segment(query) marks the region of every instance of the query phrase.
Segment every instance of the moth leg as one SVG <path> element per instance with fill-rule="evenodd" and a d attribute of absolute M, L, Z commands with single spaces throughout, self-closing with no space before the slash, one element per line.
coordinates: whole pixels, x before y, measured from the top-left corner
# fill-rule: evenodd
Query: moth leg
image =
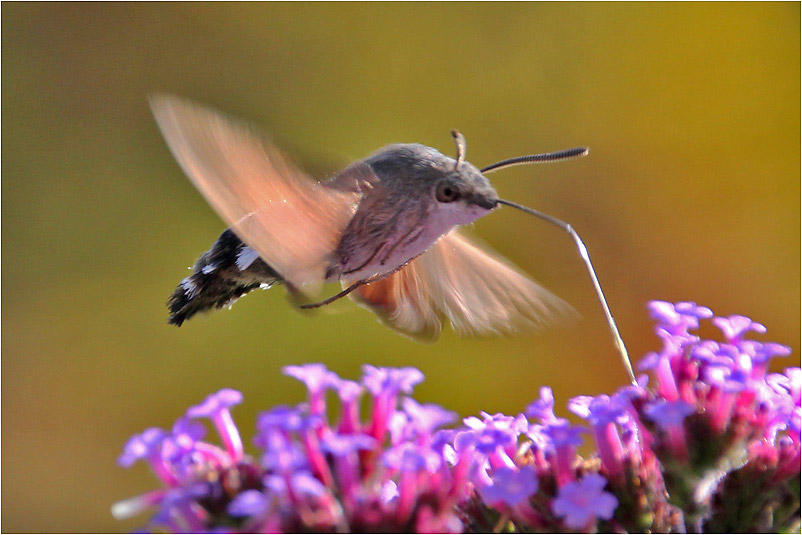
<path fill-rule="evenodd" d="M 302 305 L 299 307 L 302 309 L 312 309 L 321 307 L 329 304 L 341 298 L 346 296 L 359 287 L 365 285 L 381 280 L 397 272 L 408 264 L 408 262 L 385 274 L 380 274 L 367 279 L 360 280 L 352 284 L 340 292 L 322 301 L 314 303 Z"/>
<path fill-rule="evenodd" d="M 370 279 L 368 280 L 360 280 L 346 288 L 340 292 L 322 301 L 314 303 L 302 305 L 299 307 L 302 309 L 312 309 L 321 307 L 329 304 L 341 298 L 346 296 L 361 285 L 366 284 L 374 281 Z"/>

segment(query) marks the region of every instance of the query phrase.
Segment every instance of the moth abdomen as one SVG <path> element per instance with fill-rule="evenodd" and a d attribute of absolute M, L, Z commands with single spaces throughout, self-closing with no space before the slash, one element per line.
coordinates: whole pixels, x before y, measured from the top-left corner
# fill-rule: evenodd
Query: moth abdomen
<path fill-rule="evenodd" d="M 218 309 L 230 305 L 239 298 L 252 290 L 262 287 L 268 287 L 282 281 L 281 277 L 252 250 L 237 237 L 231 230 L 227 229 L 221 235 L 210 250 L 201 255 L 193 266 L 193 273 L 181 281 L 167 302 L 170 312 L 168 323 L 178 326 L 198 313 L 211 309 Z"/>

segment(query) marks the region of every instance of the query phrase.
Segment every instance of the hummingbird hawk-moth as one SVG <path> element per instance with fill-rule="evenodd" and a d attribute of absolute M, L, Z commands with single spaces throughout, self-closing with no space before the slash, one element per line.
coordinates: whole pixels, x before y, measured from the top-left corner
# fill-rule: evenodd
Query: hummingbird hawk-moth
<path fill-rule="evenodd" d="M 465 141 L 461 134 L 452 131 L 458 152 L 454 159 L 430 147 L 415 143 L 391 144 L 323 181 L 315 181 L 292 164 L 280 151 L 249 126 L 204 107 L 176 97 L 160 95 L 151 98 L 152 111 L 172 153 L 195 186 L 230 227 L 195 263 L 192 274 L 181 281 L 169 301 L 169 323 L 179 325 L 201 311 L 227 306 L 253 289 L 282 283 L 301 308 L 315 308 L 346 295 L 378 316 L 381 322 L 404 335 L 420 340 L 435 340 L 446 321 L 460 334 L 512 333 L 524 328 L 539 328 L 572 315 L 573 309 L 498 255 L 478 245 L 458 229 L 503 205 L 515 207 L 562 227 L 571 234 L 580 249 L 622 356 L 627 354 L 608 309 L 583 243 L 569 224 L 499 197 L 484 174 L 511 165 L 561 160 L 588 154 L 585 148 L 513 158 L 479 169 L 465 160 Z M 321 302 L 299 304 L 317 295 L 324 282 L 341 282 L 343 291 Z"/>

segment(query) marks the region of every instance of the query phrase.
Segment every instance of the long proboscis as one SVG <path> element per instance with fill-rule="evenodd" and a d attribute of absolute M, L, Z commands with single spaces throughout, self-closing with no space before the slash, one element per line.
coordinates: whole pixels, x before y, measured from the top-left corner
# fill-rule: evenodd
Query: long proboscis
<path fill-rule="evenodd" d="M 554 162 L 586 156 L 589 152 L 589 147 L 579 147 L 548 153 L 521 156 L 500 161 L 480 169 L 481 173 L 488 173 L 512 166 L 529 164 Z"/>
<path fill-rule="evenodd" d="M 625 368 L 633 385 L 638 386 L 626 347 L 611 313 L 597 276 L 590 259 L 587 248 L 584 243 L 571 225 L 557 218 L 517 203 L 500 199 L 497 203 L 512 207 L 544 220 L 561 228 L 569 234 L 573 239 L 585 264 L 602 307 L 617 349 L 621 356 Z"/>

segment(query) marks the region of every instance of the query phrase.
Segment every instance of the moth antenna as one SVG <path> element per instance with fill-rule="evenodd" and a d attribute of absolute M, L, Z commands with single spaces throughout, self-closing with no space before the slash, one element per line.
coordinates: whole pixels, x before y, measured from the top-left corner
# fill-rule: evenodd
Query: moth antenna
<path fill-rule="evenodd" d="M 463 135 L 456 129 L 451 132 L 456 146 L 457 154 L 455 169 L 456 169 L 465 161 L 466 147 L 466 141 Z"/>
<path fill-rule="evenodd" d="M 589 147 L 579 147 L 548 153 L 522 156 L 503 160 L 480 169 L 480 172 L 486 173 L 513 166 L 539 163 L 556 162 L 586 156 L 589 152 Z"/>
<path fill-rule="evenodd" d="M 524 212 L 542 219 L 563 229 L 572 237 L 586 266 L 599 300 L 601 304 L 617 349 L 621 356 L 625 368 L 633 385 L 638 386 L 627 350 L 608 305 L 597 276 L 590 260 L 588 250 L 584 243 L 571 225 L 559 219 L 525 206 L 506 200 L 499 200 L 498 203 L 515 208 Z"/>

